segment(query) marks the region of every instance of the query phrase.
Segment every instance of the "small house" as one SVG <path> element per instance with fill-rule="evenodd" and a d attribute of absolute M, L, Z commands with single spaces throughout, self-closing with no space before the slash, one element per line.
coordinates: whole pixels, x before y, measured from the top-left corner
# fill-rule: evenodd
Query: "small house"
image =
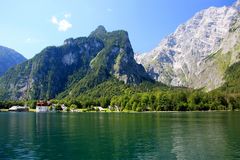
<path fill-rule="evenodd" d="M 41 101 L 37 102 L 36 111 L 37 112 L 48 112 L 49 110 L 49 106 L 52 104 L 50 102 Z"/>

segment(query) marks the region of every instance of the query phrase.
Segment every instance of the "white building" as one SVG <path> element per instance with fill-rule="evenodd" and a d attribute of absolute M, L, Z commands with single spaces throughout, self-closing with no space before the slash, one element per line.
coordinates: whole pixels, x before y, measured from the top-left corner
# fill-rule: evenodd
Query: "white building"
<path fill-rule="evenodd" d="M 49 110 L 50 103 L 41 101 L 39 103 L 38 101 L 36 108 L 36 112 L 48 112 Z"/>
<path fill-rule="evenodd" d="M 48 112 L 49 111 L 48 106 L 36 106 L 36 112 Z"/>

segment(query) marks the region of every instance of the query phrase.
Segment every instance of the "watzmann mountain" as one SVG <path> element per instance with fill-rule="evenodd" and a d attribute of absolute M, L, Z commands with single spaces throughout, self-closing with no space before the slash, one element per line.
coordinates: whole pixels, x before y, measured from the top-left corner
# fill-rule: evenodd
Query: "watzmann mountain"
<path fill-rule="evenodd" d="M 0 76 L 1 76 L 10 68 L 27 60 L 26 59 L 26 58 L 21 55 L 21 54 L 17 52 L 12 49 L 6 47 L 0 46 Z"/>
<path fill-rule="evenodd" d="M 196 14 L 187 22 L 179 26 L 175 32 L 168 36 L 160 42 L 159 46 L 154 49 L 149 53 L 140 54 L 135 57 L 138 63 L 142 64 L 152 78 L 163 83 L 174 86 L 183 86 L 198 89 L 203 88 L 207 91 L 215 89 L 223 85 L 225 81 L 224 77 L 226 77 L 225 73 L 228 68 L 240 60 L 240 2 L 239 0 L 231 6 L 226 6 L 218 8 L 216 7 L 211 7 L 201 11 Z"/>
<path fill-rule="evenodd" d="M 138 84 L 144 81 L 153 81 L 145 71 L 142 65 L 137 64 L 134 58 L 134 53 L 129 40 L 127 32 L 122 30 L 110 32 L 107 32 L 103 26 L 99 26 L 96 30 L 91 33 L 88 37 L 82 37 L 74 39 L 72 38 L 65 40 L 63 45 L 58 47 L 52 46 L 46 48 L 33 58 L 9 70 L 0 80 L 0 95 L 1 99 L 11 99 L 15 100 L 22 99 L 49 99 L 54 98 L 59 94 L 63 97 L 72 96 L 70 97 L 75 97 L 88 90 L 108 80 L 113 79 L 124 82 L 126 84 Z"/>

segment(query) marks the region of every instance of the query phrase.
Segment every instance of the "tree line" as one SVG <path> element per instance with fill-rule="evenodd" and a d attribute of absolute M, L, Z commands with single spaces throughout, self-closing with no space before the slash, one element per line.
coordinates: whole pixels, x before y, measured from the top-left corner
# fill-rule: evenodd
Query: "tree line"
<path fill-rule="evenodd" d="M 52 103 L 57 104 L 65 104 L 67 107 L 76 109 L 77 108 L 81 109 L 82 108 L 90 109 L 96 106 L 100 106 L 104 108 L 111 106 L 112 110 L 118 108 L 118 110 L 123 111 L 125 110 L 142 112 L 140 111 L 198 111 L 221 110 L 236 110 L 240 109 L 240 94 L 226 94 L 222 92 L 217 91 L 208 93 L 196 90 L 180 89 L 164 91 L 154 91 L 139 93 L 126 93 L 118 96 L 106 97 L 98 97 L 84 96 L 72 99 L 63 99 L 59 100 L 55 99 L 51 100 Z M 36 101 L 0 101 L 0 108 L 9 108 L 14 105 L 27 105 L 31 108 L 34 108 L 36 105 Z"/>

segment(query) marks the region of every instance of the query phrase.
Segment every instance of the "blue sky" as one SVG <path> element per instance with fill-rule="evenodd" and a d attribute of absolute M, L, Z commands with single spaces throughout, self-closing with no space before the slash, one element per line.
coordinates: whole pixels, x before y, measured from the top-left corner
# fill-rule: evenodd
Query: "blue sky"
<path fill-rule="evenodd" d="M 1 2 L 0 10 L 1 19 L 0 28 L 0 45 L 12 48 L 21 53 L 28 58 L 32 57 L 47 46 L 53 45 L 57 46 L 62 44 L 64 40 L 70 37 L 76 38 L 82 36 L 87 36 L 99 25 L 104 25 L 108 31 L 123 29 L 129 32 L 130 39 L 135 52 L 144 52 L 149 51 L 158 45 L 162 38 L 173 32 L 179 24 L 183 23 L 193 16 L 197 12 L 211 6 L 219 6 L 230 5 L 236 0 L 117 0 L 41 0 L 37 1 L 33 0 L 9 0 Z"/>

